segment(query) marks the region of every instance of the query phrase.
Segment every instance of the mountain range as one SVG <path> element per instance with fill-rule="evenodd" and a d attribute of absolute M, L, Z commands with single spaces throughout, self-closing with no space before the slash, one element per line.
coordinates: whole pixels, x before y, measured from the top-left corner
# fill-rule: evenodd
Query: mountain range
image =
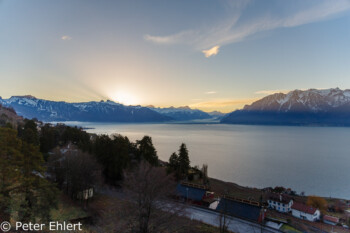
<path fill-rule="evenodd" d="M 95 102 L 95 101 L 79 103 L 74 103 L 60 102 L 38 99 L 32 96 L 14 96 L 8 99 L 4 99 L 0 98 L 0 103 L 4 106 L 13 108 L 17 113 L 19 115 L 29 119 L 36 118 L 42 121 L 80 121 L 103 122 L 162 122 L 172 120 L 171 118 L 160 114 L 145 107 L 137 106 L 127 106 L 110 101 L 105 101 Z"/>
<path fill-rule="evenodd" d="M 242 110 L 237 110 L 225 116 L 221 121 L 221 123 L 239 124 L 254 124 L 277 125 L 317 125 L 350 126 L 350 90 L 342 90 L 337 88 L 319 90 L 315 89 L 303 90 L 295 90 L 286 94 L 282 93 L 278 93 L 267 96 L 249 105 L 244 106 Z"/>
<path fill-rule="evenodd" d="M 76 103 L 71 103 L 60 101 L 52 101 L 40 99 L 32 96 L 13 96 L 7 99 L 0 98 L 0 104 L 6 107 L 13 108 L 19 115 L 29 119 L 36 118 L 39 120 L 48 122 L 53 121 L 80 121 L 103 122 L 167 122 L 176 121 L 211 120 L 216 119 L 216 122 L 221 119 L 220 123 L 237 124 L 280 125 L 319 125 L 342 126 L 350 126 L 350 90 L 342 90 L 338 88 L 332 88 L 330 89 L 323 89 L 295 90 L 288 93 L 276 93 L 265 97 L 248 105 L 244 106 L 244 108 L 225 115 L 219 112 L 213 112 L 209 113 L 196 109 L 192 109 L 187 106 L 177 108 L 173 107 L 161 108 L 150 106 L 145 107 L 141 106 L 128 106 L 108 100 L 97 102 L 96 101 Z"/>
<path fill-rule="evenodd" d="M 106 101 L 94 102 L 96 101 L 77 103 L 69 103 L 61 101 L 52 101 L 40 99 L 33 96 L 28 95 L 26 96 L 13 96 L 7 99 L 2 99 L 0 96 L 0 102 L 3 106 L 13 108 L 17 113 L 19 115 L 29 119 L 36 118 L 39 120 L 48 122 L 53 121 L 80 121 L 103 122 L 157 122 L 180 121 L 185 121 L 201 119 L 210 119 L 214 117 L 209 114 L 197 109 L 192 109 L 188 107 L 184 107 L 176 108 L 172 107 L 168 108 L 162 108 L 135 106 L 128 106 L 108 100 Z"/>

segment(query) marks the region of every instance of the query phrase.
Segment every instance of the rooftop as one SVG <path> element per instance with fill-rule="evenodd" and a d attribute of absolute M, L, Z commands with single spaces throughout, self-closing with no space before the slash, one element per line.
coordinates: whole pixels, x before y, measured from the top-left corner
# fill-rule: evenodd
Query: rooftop
<path fill-rule="evenodd" d="M 177 187 L 177 195 L 187 199 L 197 201 L 201 201 L 205 195 L 206 193 L 206 189 L 188 186 L 183 184 L 178 184 Z"/>
<path fill-rule="evenodd" d="M 218 206 L 217 206 L 216 210 L 221 212 L 223 211 L 228 214 L 253 221 L 259 221 L 261 209 L 261 207 L 237 201 L 236 201 L 232 199 L 221 198 L 221 199 Z"/>
<path fill-rule="evenodd" d="M 323 218 L 324 221 L 330 221 L 328 222 L 338 223 L 339 222 L 339 218 L 327 215 L 324 215 Z"/>
<path fill-rule="evenodd" d="M 310 214 L 314 214 L 317 210 L 317 209 L 311 206 L 306 205 L 302 203 L 294 202 L 292 206 L 292 210 L 293 209 L 306 213 Z"/>

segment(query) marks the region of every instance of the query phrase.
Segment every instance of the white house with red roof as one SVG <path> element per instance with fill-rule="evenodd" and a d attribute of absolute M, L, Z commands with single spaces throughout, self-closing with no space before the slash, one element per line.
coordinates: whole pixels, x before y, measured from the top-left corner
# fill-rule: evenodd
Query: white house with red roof
<path fill-rule="evenodd" d="M 268 197 L 268 206 L 271 210 L 272 209 L 276 210 L 280 212 L 287 213 L 291 211 L 291 208 L 293 204 L 293 199 L 289 196 L 284 194 L 270 193 Z"/>
<path fill-rule="evenodd" d="M 314 222 L 320 219 L 320 212 L 318 209 L 311 206 L 306 205 L 302 203 L 294 202 L 291 208 L 292 210 L 292 215 L 295 217 L 306 220 Z"/>

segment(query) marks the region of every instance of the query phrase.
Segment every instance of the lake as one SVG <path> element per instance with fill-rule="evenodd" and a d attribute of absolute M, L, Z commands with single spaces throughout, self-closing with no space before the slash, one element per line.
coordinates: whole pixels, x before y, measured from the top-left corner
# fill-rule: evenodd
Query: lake
<path fill-rule="evenodd" d="M 337 197 L 350 199 L 350 128 L 336 127 L 302 127 L 280 126 L 258 126 L 215 124 L 131 124 L 109 123 L 63 122 L 69 125 L 76 125 L 88 128 L 88 132 L 100 134 L 112 134 L 116 133 L 128 136 L 131 141 L 139 140 L 145 135 L 151 136 L 158 153 L 160 159 L 167 161 L 172 152 L 176 152 L 183 141 L 187 145 L 192 166 L 207 163 L 209 176 L 215 178 L 236 183 L 240 185 L 260 188 L 280 186 L 289 187 L 299 193 L 303 191 L 308 195 L 314 194 L 329 197 Z"/>

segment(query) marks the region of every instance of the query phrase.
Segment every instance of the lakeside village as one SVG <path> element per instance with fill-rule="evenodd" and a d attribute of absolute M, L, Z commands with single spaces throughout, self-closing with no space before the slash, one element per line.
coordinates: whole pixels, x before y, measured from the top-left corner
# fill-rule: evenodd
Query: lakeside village
<path fill-rule="evenodd" d="M 291 189 L 280 187 L 259 189 L 240 186 L 208 177 L 208 165 L 190 167 L 189 151 L 183 143 L 177 152 L 171 155 L 168 162 L 160 161 L 153 145 L 151 137 L 147 136 L 133 143 L 121 135 L 101 135 L 89 134 L 81 128 L 71 127 L 61 124 L 53 125 L 18 117 L 14 111 L 0 106 L 0 175 L 3 179 L 0 188 L 0 220 L 9 222 L 14 225 L 19 221 L 25 223 L 51 221 L 78 223 L 82 222 L 83 232 L 169 232 L 169 228 L 176 232 L 244 232 L 244 230 L 232 230 L 229 219 L 238 219 L 241 225 L 260 227 L 266 232 L 349 232 L 350 216 L 350 200 L 299 195 Z M 202 214 L 206 213 L 210 219 L 197 219 L 185 212 L 194 207 Z"/>
<path fill-rule="evenodd" d="M 179 180 L 174 191 L 170 193 L 169 197 L 176 201 L 201 208 L 205 210 L 213 211 L 219 214 L 241 219 L 248 222 L 259 224 L 268 228 L 279 230 L 282 232 L 349 232 L 350 216 L 350 200 L 324 198 L 315 196 L 305 196 L 304 193 L 298 194 L 289 188 L 280 187 L 259 189 L 240 186 L 232 183 L 229 183 L 214 179 L 208 177 L 208 165 L 204 165 L 200 170 L 198 166 L 189 168 L 186 178 Z M 93 198 L 94 192 L 98 191 L 95 186 L 78 193 L 78 199 L 88 200 Z M 60 149 L 62 154 L 69 154 L 78 150 L 74 145 L 70 144 Z M 161 167 L 168 168 L 171 163 L 172 156 L 169 162 L 159 161 Z"/>
<path fill-rule="evenodd" d="M 208 165 L 203 165 L 202 170 L 197 167 L 190 167 L 186 178 L 179 181 L 174 192 L 170 197 L 176 200 L 191 205 L 248 221 L 286 232 L 316 232 L 320 231 L 339 232 L 349 232 L 350 216 L 350 200 L 332 199 L 326 200 L 325 198 L 314 196 L 306 196 L 302 192 L 299 196 L 295 191 L 281 187 L 259 189 L 244 187 L 234 184 L 212 179 L 208 177 Z M 86 200 L 93 197 L 93 187 L 79 193 L 79 197 Z M 78 150 L 71 143 L 69 145 L 61 149 L 62 154 Z M 170 157 L 170 162 L 159 161 L 161 167 L 171 167 L 172 157 Z M 227 194 L 220 192 L 223 188 Z M 212 187 L 209 183 L 214 183 Z M 219 192 L 215 192 L 217 187 Z M 227 190 L 231 190 L 232 194 Z"/>
<path fill-rule="evenodd" d="M 189 168 L 187 177 L 177 183 L 176 189 L 169 197 L 177 201 L 219 213 L 223 215 L 231 216 L 237 218 L 250 222 L 260 224 L 267 227 L 285 232 L 350 232 L 348 225 L 350 222 L 350 201 L 338 199 L 326 199 L 321 197 L 313 196 L 305 196 L 302 192 L 299 196 L 295 191 L 281 187 L 259 189 L 240 186 L 232 183 L 228 183 L 208 177 L 208 166 L 204 165 L 200 170 L 198 166 Z M 99 191 L 92 187 L 79 193 L 78 199 L 87 200 L 93 198 L 94 191 Z M 60 149 L 63 154 L 77 151 L 77 147 L 69 143 L 67 146 Z M 168 168 L 171 163 L 160 161 L 160 166 Z M 224 189 L 226 194 L 221 191 Z"/>

